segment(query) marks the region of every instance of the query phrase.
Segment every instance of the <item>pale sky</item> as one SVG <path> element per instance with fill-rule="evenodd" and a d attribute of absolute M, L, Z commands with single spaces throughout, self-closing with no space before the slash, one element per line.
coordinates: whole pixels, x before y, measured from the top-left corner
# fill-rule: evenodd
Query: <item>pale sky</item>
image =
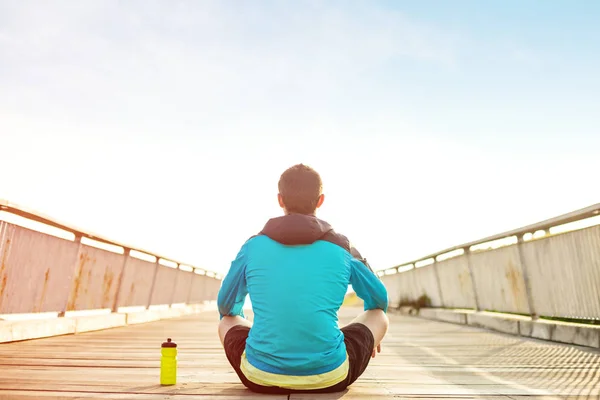
<path fill-rule="evenodd" d="M 285 168 L 302 161 L 322 173 L 326 200 L 319 215 L 349 237 L 375 269 L 384 269 L 453 245 L 524 225 L 599 202 L 600 135 L 600 2 L 594 1 L 315 1 L 56 1 L 0 1 L 0 196 L 111 238 L 161 253 L 224 274 L 244 241 L 281 212 L 276 203 L 277 180 Z"/>

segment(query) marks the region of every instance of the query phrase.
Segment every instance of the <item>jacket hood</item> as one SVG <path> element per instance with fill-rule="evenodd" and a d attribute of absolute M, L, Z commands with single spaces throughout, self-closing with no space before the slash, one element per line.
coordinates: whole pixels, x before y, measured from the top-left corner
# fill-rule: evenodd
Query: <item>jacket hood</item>
<path fill-rule="evenodd" d="M 320 240 L 324 240 L 342 247 L 359 260 L 364 263 L 369 270 L 373 271 L 365 258 L 363 258 L 356 248 L 351 245 L 347 237 L 339 233 L 335 232 L 330 224 L 312 215 L 294 214 L 290 214 L 284 216 L 270 219 L 266 224 L 261 232 L 257 236 L 264 235 L 277 242 L 284 245 L 308 245 Z"/>
<path fill-rule="evenodd" d="M 270 219 L 266 224 L 260 234 L 268 237 L 273 240 L 285 245 L 302 245 L 311 244 L 326 237 L 332 233 L 333 229 L 330 224 L 312 215 L 294 214 L 290 214 L 284 216 Z"/>

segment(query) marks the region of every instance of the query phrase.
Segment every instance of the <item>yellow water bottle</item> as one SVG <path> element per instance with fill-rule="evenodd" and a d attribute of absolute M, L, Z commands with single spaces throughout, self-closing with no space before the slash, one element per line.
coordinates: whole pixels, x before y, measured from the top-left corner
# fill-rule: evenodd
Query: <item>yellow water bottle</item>
<path fill-rule="evenodd" d="M 167 338 L 167 342 L 162 343 L 161 350 L 161 366 L 160 381 L 161 385 L 176 385 L 177 367 L 177 344 L 171 341 L 171 338 Z"/>

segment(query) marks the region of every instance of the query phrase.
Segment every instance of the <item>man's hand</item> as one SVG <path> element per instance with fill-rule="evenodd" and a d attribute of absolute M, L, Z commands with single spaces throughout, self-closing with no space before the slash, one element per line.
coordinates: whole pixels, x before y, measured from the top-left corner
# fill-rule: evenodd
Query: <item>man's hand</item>
<path fill-rule="evenodd" d="M 379 353 L 381 352 L 381 344 L 379 344 L 376 349 L 373 349 L 372 356 L 372 358 L 375 358 L 376 354 L 376 352 Z"/>

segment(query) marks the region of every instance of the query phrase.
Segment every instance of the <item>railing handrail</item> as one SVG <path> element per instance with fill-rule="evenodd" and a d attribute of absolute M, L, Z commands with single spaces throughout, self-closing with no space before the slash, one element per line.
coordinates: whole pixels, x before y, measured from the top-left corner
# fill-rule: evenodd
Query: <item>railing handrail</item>
<path fill-rule="evenodd" d="M 434 259 L 440 255 L 462 249 L 467 249 L 476 245 L 527 233 L 532 233 L 536 231 L 549 229 L 549 228 L 593 217 L 600 215 L 600 202 L 596 204 L 548 219 L 512 230 L 486 237 L 485 238 L 451 247 L 414 260 L 379 270 L 383 271 L 396 268 L 401 266 L 413 264 L 423 260 Z"/>
<path fill-rule="evenodd" d="M 219 274 L 213 271 L 205 269 L 204 267 L 198 267 L 191 263 L 182 262 L 170 257 L 166 257 L 155 252 L 149 251 L 139 247 L 115 241 L 87 230 L 82 229 L 73 225 L 61 222 L 38 211 L 32 210 L 4 199 L 0 199 L 0 211 L 4 211 L 31 220 L 45 224 L 75 234 L 73 235 L 83 237 L 107 244 L 122 247 L 125 251 L 132 250 L 150 255 L 156 257 L 157 261 L 160 259 L 173 262 L 177 264 L 203 270 L 208 273 L 213 274 L 216 280 Z"/>

